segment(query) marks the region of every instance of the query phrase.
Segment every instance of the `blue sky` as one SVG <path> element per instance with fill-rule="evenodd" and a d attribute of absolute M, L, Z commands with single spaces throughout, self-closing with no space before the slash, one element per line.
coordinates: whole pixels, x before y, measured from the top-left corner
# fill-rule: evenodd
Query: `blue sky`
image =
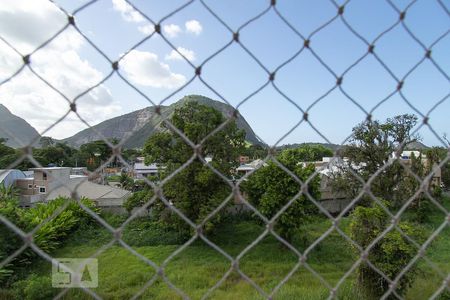
<path fill-rule="evenodd" d="M 303 123 L 281 141 L 280 139 L 301 120 L 303 114 L 296 106 L 308 111 L 309 119 L 316 129 L 331 142 L 341 144 L 350 134 L 353 126 L 365 119 L 365 112 L 371 112 L 377 120 L 405 113 L 414 113 L 414 108 L 426 115 L 431 108 L 442 99 L 446 99 L 430 115 L 430 123 L 439 136 L 450 131 L 449 71 L 450 35 L 449 3 L 430 0 L 420 0 L 410 5 L 410 1 L 392 1 L 395 8 L 386 1 L 353 0 L 346 3 L 343 16 L 354 31 L 370 43 L 375 40 L 375 54 L 389 69 L 389 73 L 371 53 L 350 70 L 346 70 L 367 53 L 367 45 L 346 27 L 339 17 L 317 32 L 318 28 L 334 18 L 340 1 L 310 1 L 278 0 L 275 9 L 271 8 L 261 17 L 240 30 L 240 41 L 261 63 L 263 68 L 238 43 L 233 43 L 223 51 L 206 62 L 202 68 L 202 79 L 234 107 L 268 82 L 268 72 L 276 71 L 274 85 L 269 83 L 258 93 L 239 106 L 240 111 L 260 138 L 269 144 L 279 143 L 326 142 L 308 123 Z M 187 1 L 141 1 L 130 1 L 153 21 L 161 24 L 164 36 L 176 47 L 181 47 L 195 67 L 203 63 L 206 59 L 231 41 L 232 33 L 211 14 L 198 0 L 168 18 L 164 17 Z M 172 49 L 159 35 L 155 34 L 120 61 L 120 73 L 155 102 L 159 103 L 194 76 L 194 69 L 185 60 L 170 54 Z M 89 6 L 75 15 L 77 27 L 113 61 L 151 33 L 152 25 L 122 0 L 102 0 Z M 111 70 L 110 64 L 70 28 L 67 32 L 68 37 L 48 46 L 56 55 L 55 61 L 37 56 L 36 67 L 50 81 L 74 97 L 83 89 L 75 87 L 70 91 L 68 87 L 76 83 L 87 88 L 105 77 Z M 41 86 L 24 91 L 18 80 L 0 88 L 0 102 L 42 131 L 66 112 L 67 102 Z M 79 107 L 87 107 L 79 113 L 92 125 L 105 119 L 149 106 L 149 102 L 129 87 L 115 74 L 96 90 L 80 99 Z M 22 43 L 25 52 L 40 43 L 27 40 L 35 31 L 40 30 L 41 42 L 64 24 L 65 19 L 48 4 L 37 6 L 31 11 L 12 0 L 0 12 L 1 16 L 16 15 L 17 29 L 0 20 L 0 35 L 13 45 Z M 233 31 L 269 7 L 270 1 L 246 0 L 204 1 Z M 201 94 L 220 101 L 219 96 L 196 77 L 192 82 L 164 102 L 168 105 L 188 94 Z M 86 127 L 70 115 L 46 134 L 61 138 L 69 136 Z M 306 49 L 284 66 L 303 46 L 303 40 L 277 16 L 278 11 L 297 31 L 310 40 L 311 51 Z M 379 35 L 397 22 L 400 12 L 407 8 L 405 24 L 420 42 L 415 41 L 401 23 L 376 40 Z M 427 145 L 440 145 L 439 141 L 429 129 L 425 127 L 418 131 Z M 69 13 L 87 1 L 56 1 Z M 401 95 L 397 93 L 377 107 L 380 102 L 396 90 L 397 82 L 394 76 L 401 81 L 406 75 Z M 440 70 L 427 58 L 408 74 L 424 57 L 426 49 L 441 38 L 432 48 L 432 58 Z M 330 91 L 343 73 L 342 87 Z M 57 72 L 65 67 L 79 67 L 80 71 Z M 4 63 L 14 71 L 13 55 Z M 37 19 L 35 28 L 26 22 L 33 16 Z M 282 96 L 276 89 L 282 91 L 295 105 Z M 4 78 L 13 71 L 0 73 L 0 78 Z M 46 14 L 54 14 L 53 19 L 42 18 Z M 48 116 L 43 119 L 41 111 L 48 111 Z M 46 54 L 46 47 L 35 54 Z M 321 64 L 315 55 L 319 57 L 328 69 Z M 41 25 L 50 21 L 54 26 Z"/>

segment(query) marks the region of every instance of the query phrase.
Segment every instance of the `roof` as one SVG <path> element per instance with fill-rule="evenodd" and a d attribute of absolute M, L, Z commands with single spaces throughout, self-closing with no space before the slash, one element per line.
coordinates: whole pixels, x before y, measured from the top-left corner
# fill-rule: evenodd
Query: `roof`
<path fill-rule="evenodd" d="M 28 170 L 37 170 L 35 171 L 44 170 L 59 170 L 72 169 L 69 167 L 43 167 L 41 168 L 31 168 Z"/>
<path fill-rule="evenodd" d="M 153 170 L 157 171 L 160 167 L 156 166 L 158 165 L 154 163 L 149 165 L 145 165 L 144 163 L 139 163 L 139 162 L 134 164 L 134 170 Z"/>
<path fill-rule="evenodd" d="M 76 189 L 79 196 L 88 198 L 92 200 L 111 199 L 117 199 L 127 197 L 132 194 L 130 191 L 114 187 L 107 185 L 102 185 L 90 182 L 87 179 L 87 177 L 79 177 L 77 178 L 71 178 L 66 184 L 66 186 L 60 186 L 50 191 L 46 198 L 48 200 L 54 199 L 60 196 L 71 197 L 71 191 Z"/>
<path fill-rule="evenodd" d="M 11 186 L 17 179 L 26 178 L 25 174 L 20 170 L 14 169 L 3 169 L 1 170 L 0 171 L 0 184 L 2 184 L 7 187 Z"/>
<path fill-rule="evenodd" d="M 316 170 L 317 170 L 319 174 L 327 176 L 334 174 L 340 173 L 345 168 L 351 167 L 353 170 L 357 171 L 366 166 L 367 164 L 364 162 L 357 164 L 350 162 L 348 158 L 344 157 L 344 158 L 334 158 L 329 159 L 327 163 L 323 165 L 316 166 Z"/>
<path fill-rule="evenodd" d="M 247 164 L 243 164 L 237 168 L 235 169 L 238 171 L 250 171 L 258 168 L 263 165 L 265 166 L 267 165 L 264 161 L 260 159 L 257 159 Z"/>
<path fill-rule="evenodd" d="M 26 177 L 33 177 L 34 175 L 34 171 L 23 171 L 23 173 L 24 173 Z"/>

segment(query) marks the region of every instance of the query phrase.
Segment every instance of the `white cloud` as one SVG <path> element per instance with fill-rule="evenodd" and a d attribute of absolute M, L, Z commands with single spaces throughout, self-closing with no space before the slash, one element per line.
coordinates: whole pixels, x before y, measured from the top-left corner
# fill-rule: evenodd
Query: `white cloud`
<path fill-rule="evenodd" d="M 124 0 L 112 0 L 113 9 L 119 12 L 124 20 L 128 22 L 140 24 L 137 28 L 140 32 L 146 35 L 150 35 L 154 30 L 154 26 L 140 13 Z"/>
<path fill-rule="evenodd" d="M 37 1 L 18 0 L 16 1 L 2 1 L 0 8 L 0 31 L 5 39 L 24 55 L 32 51 L 38 46 L 44 42 L 64 26 L 67 22 L 67 17 L 49 1 Z"/>
<path fill-rule="evenodd" d="M 70 99 L 78 95 L 99 82 L 105 76 L 86 60 L 82 59 L 78 53 L 85 42 L 81 36 L 73 29 L 67 29 L 49 44 L 35 53 L 31 57 L 31 64 L 34 70 Z M 46 129 L 69 110 L 69 105 L 67 101 L 25 68 L 20 74 L 8 82 L 0 86 L 0 102 L 10 109 L 13 113 L 23 118 L 40 132 Z M 60 11 L 48 1 L 16 1 L 0 6 L 0 35 L 7 37 L 9 43 L 25 53 L 33 50 L 61 27 L 57 25 L 60 19 L 62 25 L 67 22 L 66 18 L 59 18 Z M 87 122 L 94 124 L 116 115 L 121 111 L 121 107 L 113 98 L 107 87 L 100 85 L 77 101 L 78 112 Z M 22 65 L 22 59 L 4 43 L 0 43 L 0 80 L 8 77 Z M 75 114 L 70 114 L 64 122 L 56 126 L 49 134 L 56 138 L 68 137 L 82 129 Z M 9 24 L 7 20 L 16 20 Z"/>
<path fill-rule="evenodd" d="M 194 61 L 195 59 L 195 54 L 193 50 L 190 50 L 182 47 L 178 47 L 177 49 L 178 51 L 173 50 L 167 55 L 165 57 L 166 60 L 184 60 L 184 59 L 178 52 L 180 52 L 184 57 L 190 61 Z"/>
<path fill-rule="evenodd" d="M 113 7 L 115 10 L 120 12 L 122 17 L 125 21 L 137 23 L 146 21 L 145 20 L 145 18 L 129 4 L 126 1 L 122 0 L 112 0 Z"/>
<path fill-rule="evenodd" d="M 164 33 L 168 35 L 169 37 L 174 38 L 178 36 L 178 34 L 182 32 L 181 28 L 178 25 L 174 24 L 167 24 L 169 25 L 164 25 L 163 28 Z"/>
<path fill-rule="evenodd" d="M 146 35 L 149 35 L 153 33 L 154 31 L 154 26 L 150 24 L 145 25 L 139 26 L 138 25 L 138 30 L 142 33 Z"/>
<path fill-rule="evenodd" d="M 186 31 L 193 34 L 198 35 L 202 32 L 203 28 L 199 21 L 195 20 L 190 20 L 185 23 Z"/>
<path fill-rule="evenodd" d="M 146 86 L 161 88 L 175 88 L 180 86 L 186 82 L 186 78 L 181 74 L 173 73 L 170 69 L 169 65 L 160 62 L 157 55 L 153 53 L 136 50 L 133 50 L 126 55 L 120 63 L 121 67 L 125 72 L 130 80 L 134 83 Z"/>

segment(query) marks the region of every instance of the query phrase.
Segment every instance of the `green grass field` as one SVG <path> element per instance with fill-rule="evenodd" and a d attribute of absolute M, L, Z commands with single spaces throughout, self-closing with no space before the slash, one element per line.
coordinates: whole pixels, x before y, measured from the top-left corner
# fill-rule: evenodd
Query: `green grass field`
<path fill-rule="evenodd" d="M 221 254 L 200 240 L 196 241 L 168 262 L 165 271 L 168 280 L 193 299 L 200 299 L 211 287 L 215 285 L 230 268 L 230 262 Z M 111 247 L 98 256 L 99 268 L 99 287 L 93 290 L 104 299 L 130 299 L 156 274 L 154 269 L 122 247 L 116 244 Z M 272 236 L 267 236 L 240 260 L 240 269 L 266 292 L 270 293 L 298 262 L 298 257 Z M 335 231 L 314 247 L 308 255 L 307 264 L 331 286 L 335 286 L 343 275 L 351 268 L 356 258 L 349 243 Z M 124 233 L 124 239 L 134 250 L 159 265 L 163 263 L 167 257 L 181 246 L 177 233 L 164 234 L 145 222 L 139 220 L 132 223 Z M 264 231 L 264 227 L 251 220 L 229 219 L 222 224 L 209 238 L 234 258 Z M 28 269 L 24 275 L 25 279 L 15 284 L 15 294 L 7 291 L 0 292 L 0 298 L 20 297 L 27 299 L 48 299 L 60 291 L 52 288 L 50 278 L 51 266 L 48 262 L 40 260 Z M 329 295 L 329 291 L 323 282 L 304 267 L 300 267 L 275 295 L 275 299 L 326 299 Z M 99 226 L 86 228 L 81 228 L 67 241 L 66 245 L 51 256 L 57 257 L 84 258 L 92 255 L 113 237 Z M 229 276 L 210 296 L 214 299 L 263 299 L 259 293 L 234 270 Z M 442 283 L 442 278 L 421 258 L 418 263 L 420 271 L 416 280 L 405 296 L 408 299 L 428 299 Z M 426 251 L 426 257 L 447 275 L 450 271 L 450 229 L 448 225 Z M 328 220 L 318 218 L 300 230 L 299 235 L 294 238 L 293 245 L 302 252 L 327 230 L 332 225 Z M 143 292 L 142 299 L 181 299 L 163 280 L 159 279 Z M 361 299 L 355 286 L 355 274 L 353 273 L 339 286 L 338 295 L 339 299 Z M 429 223 L 422 226 L 429 236 L 444 220 L 444 214 L 435 212 Z M 90 297 L 81 290 L 72 288 L 62 299 L 89 299 Z M 123 220 L 119 217 L 111 217 L 107 220 L 114 225 L 118 225 Z M 348 219 L 343 219 L 340 226 L 344 232 L 348 229 Z"/>

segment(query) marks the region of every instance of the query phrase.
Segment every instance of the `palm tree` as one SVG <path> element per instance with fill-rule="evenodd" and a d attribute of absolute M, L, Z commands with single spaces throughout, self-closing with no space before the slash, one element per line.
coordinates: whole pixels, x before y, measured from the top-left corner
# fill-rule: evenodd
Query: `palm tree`
<path fill-rule="evenodd" d="M 121 188 L 125 189 L 130 190 L 133 188 L 134 184 L 134 180 L 130 176 L 125 173 L 122 173 L 119 180 Z"/>

